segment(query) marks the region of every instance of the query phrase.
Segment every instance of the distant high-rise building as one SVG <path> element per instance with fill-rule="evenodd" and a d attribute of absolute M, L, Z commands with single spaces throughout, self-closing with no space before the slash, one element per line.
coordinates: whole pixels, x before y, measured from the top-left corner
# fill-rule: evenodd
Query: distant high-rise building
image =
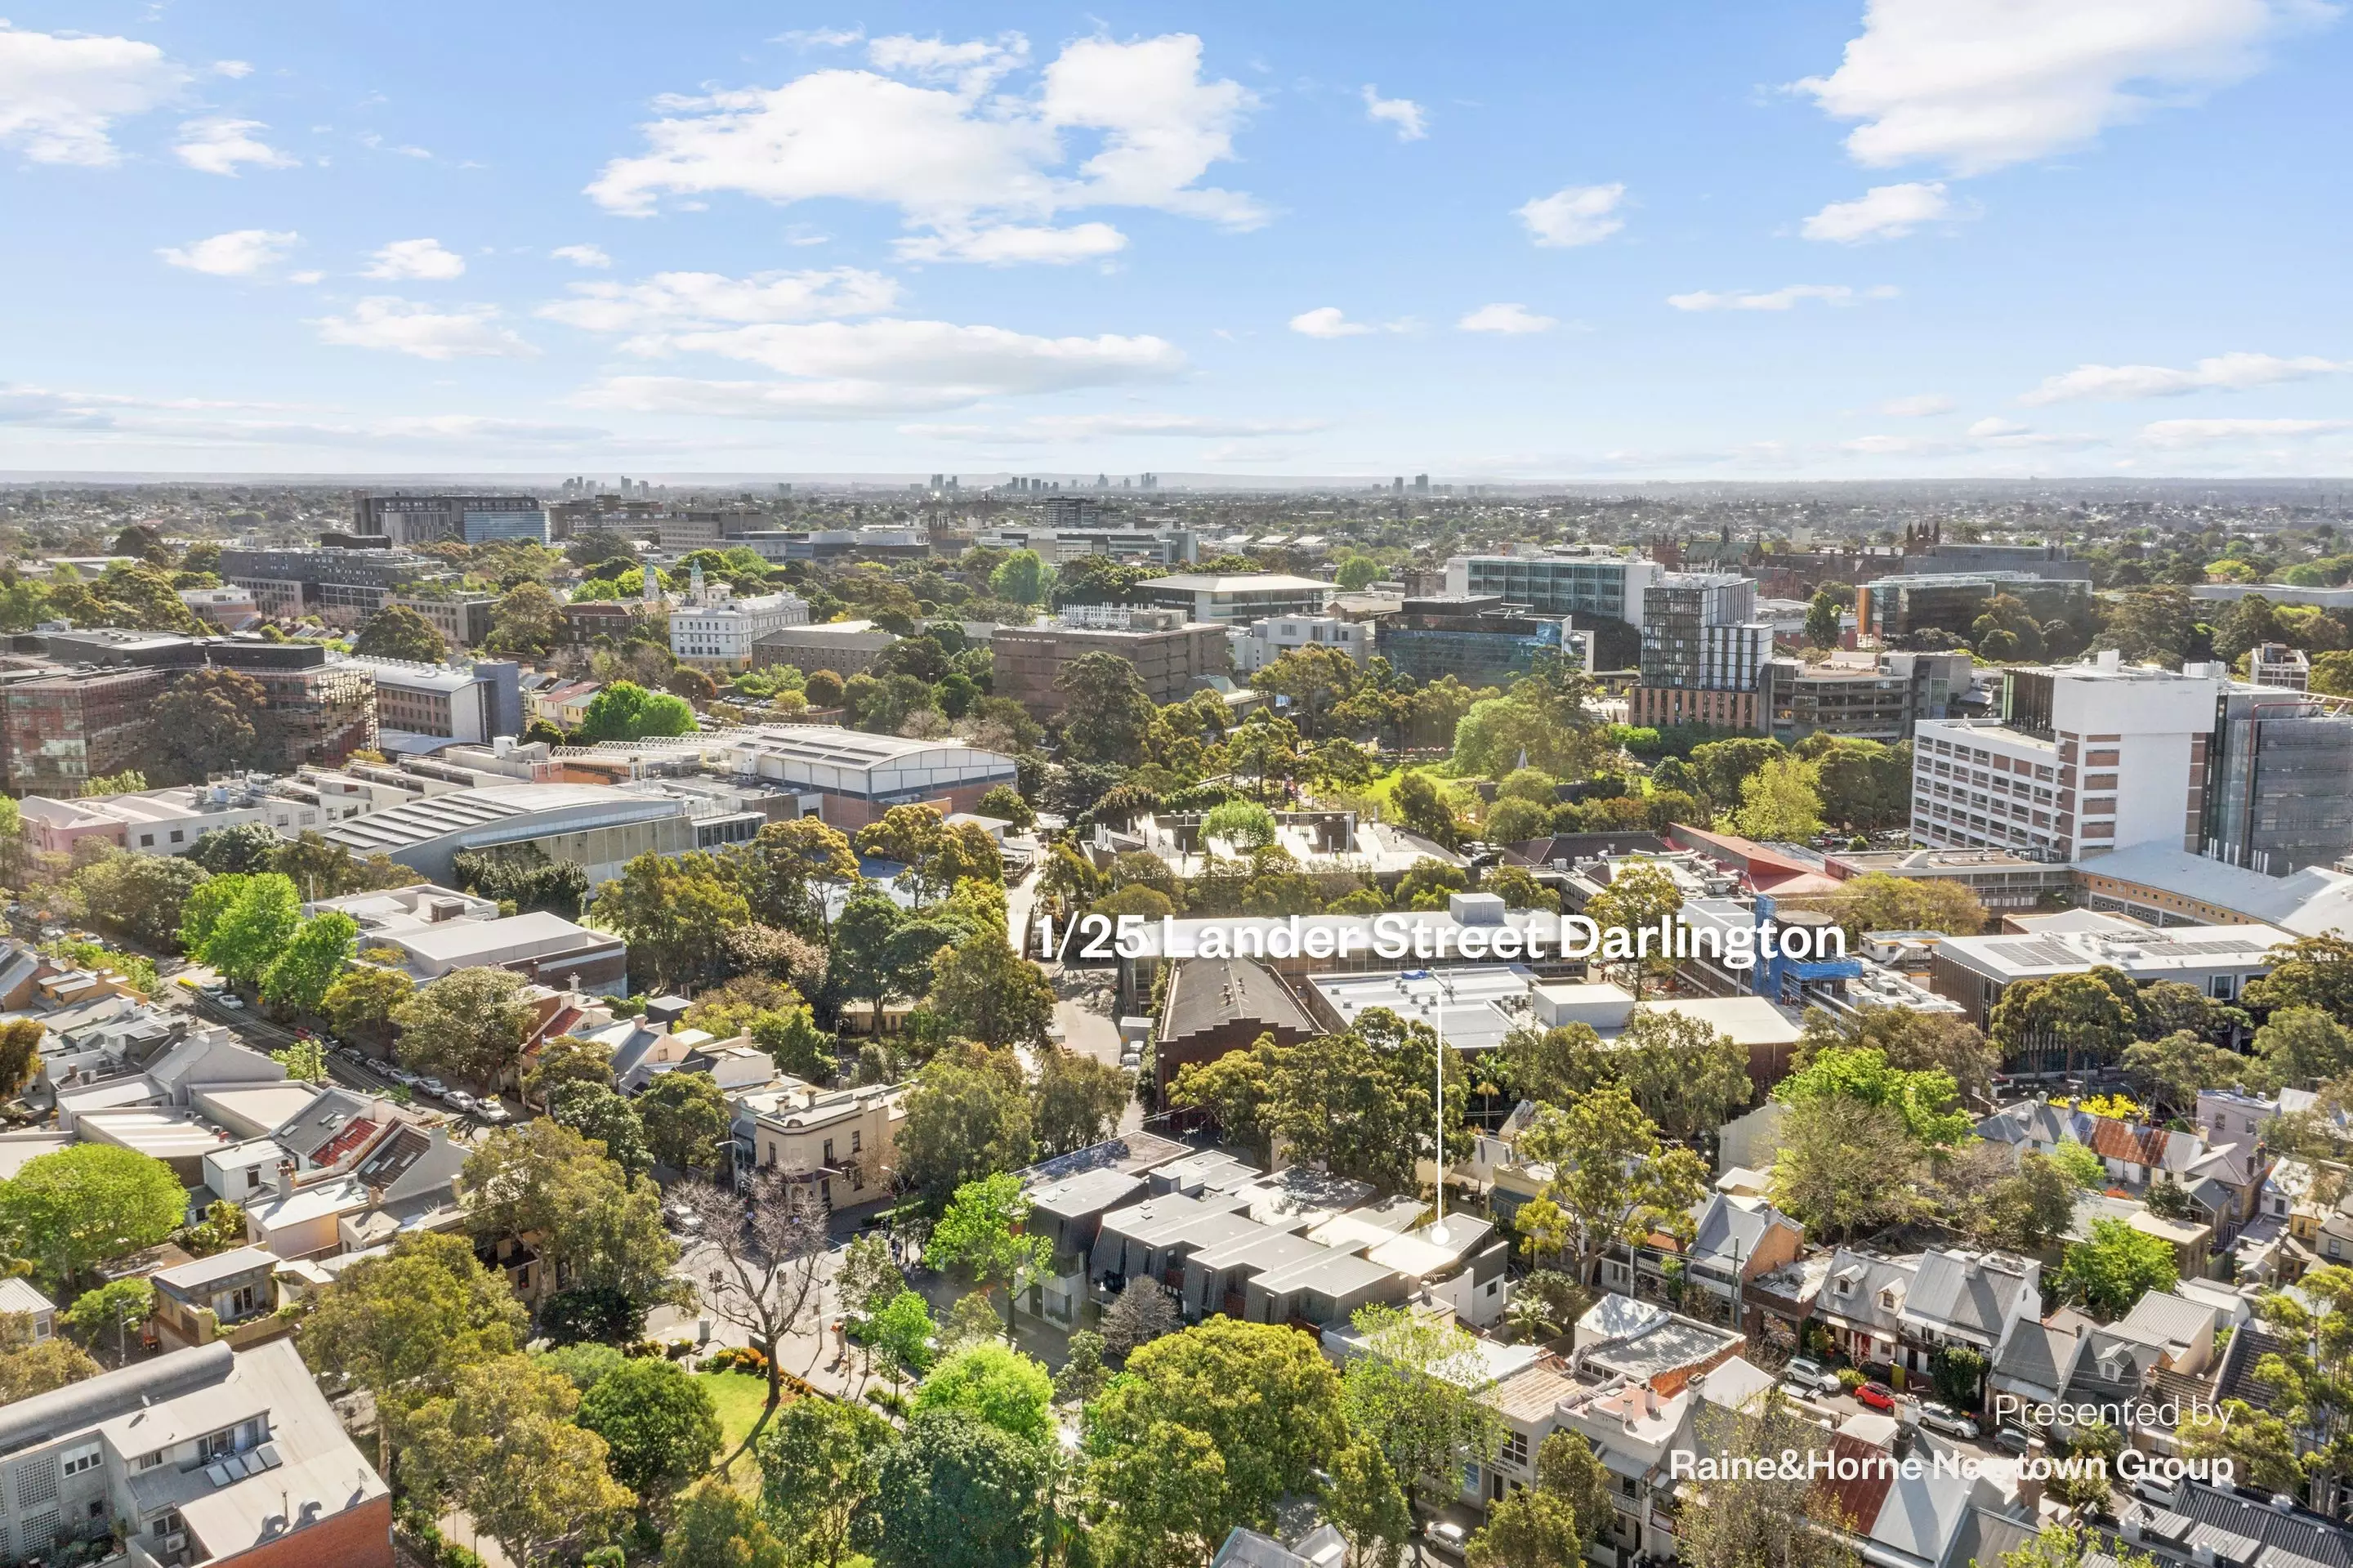
<path fill-rule="evenodd" d="M 395 546 L 446 541 L 470 541 L 470 526 L 485 537 L 500 537 L 493 514 L 531 514 L 543 531 L 547 522 L 542 500 L 527 494 L 396 493 L 361 496 L 354 503 L 354 533 L 364 538 L 383 538 Z M 528 533 L 529 522 L 520 524 Z"/>
<path fill-rule="evenodd" d="M 1415 475 L 1413 488 L 1416 496 L 1426 497 L 1430 493 L 1430 476 L 1426 473 Z"/>
<path fill-rule="evenodd" d="M 1405 480 L 1401 475 L 1393 479 L 1392 485 L 1393 493 L 1401 495 L 1405 489 Z"/>

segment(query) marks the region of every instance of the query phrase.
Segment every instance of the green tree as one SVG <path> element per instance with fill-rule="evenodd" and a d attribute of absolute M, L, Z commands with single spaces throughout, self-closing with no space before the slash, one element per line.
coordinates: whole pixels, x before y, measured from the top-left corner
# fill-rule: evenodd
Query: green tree
<path fill-rule="evenodd" d="M 628 681 L 617 681 L 600 690 L 585 709 L 575 736 L 583 745 L 609 740 L 626 741 L 691 734 L 699 728 L 690 704 L 668 693 L 653 693 Z"/>
<path fill-rule="evenodd" d="M 756 1503 L 714 1480 L 696 1487 L 681 1499 L 664 1542 L 662 1568 L 795 1568 L 795 1557 L 787 1543 L 771 1530 Z"/>
<path fill-rule="evenodd" d="M 1782 1121 L 1770 1186 L 1773 1203 L 1808 1225 L 1809 1233 L 1839 1237 L 1862 1234 L 1918 1213 L 1926 1203 L 1919 1185 L 1924 1147 L 1894 1107 L 1823 1096 L 1794 1106 Z"/>
<path fill-rule="evenodd" d="M 178 1228 L 187 1210 L 187 1193 L 169 1166 L 146 1155 L 110 1145 L 79 1144 L 26 1160 L 15 1178 L 0 1183 L 0 1245 L 9 1256 L 32 1260 L 41 1277 L 55 1284 L 74 1281 L 99 1265 L 158 1244 Z"/>
<path fill-rule="evenodd" d="M 963 1412 L 941 1410 L 920 1414 L 909 1422 L 904 1437 L 879 1458 L 875 1491 L 860 1520 L 855 1541 L 871 1553 L 879 1568 L 1029 1568 L 1039 1516 L 1045 1457 L 1039 1445 L 1018 1438 Z"/>
<path fill-rule="evenodd" d="M 1733 830 L 1752 840 L 1809 842 L 1823 829 L 1821 799 L 1815 788 L 1814 767 L 1792 757 L 1770 759 L 1741 783 L 1741 805 L 1729 815 Z"/>
<path fill-rule="evenodd" d="M 284 1049 L 269 1053 L 270 1057 L 286 1069 L 287 1080 L 324 1086 L 329 1080 L 327 1052 L 324 1044 L 316 1038 L 297 1038 Z"/>
<path fill-rule="evenodd" d="M 1729 811 L 1742 801 L 1745 782 L 1768 762 L 1788 755 L 1778 742 L 1757 736 L 1742 736 L 1697 746 L 1690 754 L 1689 766 L 1704 796 L 1719 810 Z"/>
<path fill-rule="evenodd" d="M 2044 1524 L 2035 1536 L 2021 1546 L 2000 1554 L 2000 1568 L 2086 1568 L 2087 1563 L 2114 1563 L 2116 1568 L 2158 1568 L 2157 1560 L 2147 1552 L 2133 1551 L 2113 1536 L 2083 1523 Z"/>
<path fill-rule="evenodd" d="M 401 969 L 372 964 L 362 964 L 347 969 L 330 985 L 322 999 L 322 1009 L 337 1034 L 349 1039 L 388 1037 L 396 1012 L 415 994 L 415 982 Z"/>
<path fill-rule="evenodd" d="M 1057 1001 L 1052 987 L 1037 966 L 1015 954 L 1003 931 L 980 930 L 958 942 L 939 957 L 934 968 L 932 1003 L 956 1033 L 986 1047 L 1044 1046 Z"/>
<path fill-rule="evenodd" d="M 2120 1064 L 2136 1094 L 2146 1101 L 2168 1107 L 2181 1114 L 2193 1116 L 2201 1090 L 2230 1086 L 2250 1077 L 2250 1060 L 2237 1052 L 2218 1046 L 2188 1031 L 2179 1031 L 2154 1041 L 2137 1042 L 2126 1046 Z"/>
<path fill-rule="evenodd" d="M 0 1403 L 12 1403 L 58 1389 L 99 1374 L 104 1369 L 84 1351 L 68 1340 L 58 1337 L 30 1344 L 28 1326 L 0 1339 Z"/>
<path fill-rule="evenodd" d="M 1102 1318 L 1102 1330 L 1107 1352 L 1115 1358 L 1125 1358 L 1143 1346 L 1177 1331 L 1184 1325 L 1171 1294 L 1155 1279 L 1130 1279 Z"/>
<path fill-rule="evenodd" d="M 484 652 L 537 661 L 548 659 L 565 640 L 563 604 L 544 584 L 528 580 L 512 586 L 502 597 L 494 610 L 491 628 L 480 645 Z M 599 738 L 633 738 L 637 736 L 612 736 Z"/>
<path fill-rule="evenodd" d="M 2169 1289 L 2179 1277 L 2173 1246 L 2160 1238 L 2143 1234 L 2123 1220 L 2105 1219 L 2094 1221 L 2089 1239 L 2068 1247 L 2052 1285 L 2063 1299 L 2077 1302 L 2107 1318 L 2122 1317 L 2146 1292 Z"/>
<path fill-rule="evenodd" d="M 1816 592 L 1810 602 L 1804 630 L 1806 641 L 1810 646 L 1826 649 L 1837 646 L 1842 635 L 1842 612 L 1851 606 L 1830 588 L 1825 587 Z"/>
<path fill-rule="evenodd" d="M 723 1436 L 708 1388 L 672 1361 L 647 1357 L 625 1360 L 580 1397 L 577 1425 L 605 1439 L 611 1477 L 651 1504 L 670 1498 L 708 1468 L 716 1458 Z"/>
<path fill-rule="evenodd" d="M 961 1187 L 996 1173 L 1015 1171 L 1029 1163 L 1035 1148 L 1033 1115 L 1018 1063 L 1008 1054 L 955 1048 L 942 1053 L 926 1065 L 907 1101 L 896 1144 L 900 1185 L 935 1213 L 943 1213 Z"/>
<path fill-rule="evenodd" d="M 1205 1559 L 1236 1525 L 1267 1526 L 1279 1498 L 1312 1489 L 1315 1467 L 1345 1441 L 1340 1377 L 1312 1340 L 1288 1329 L 1219 1317 L 1146 1344 L 1129 1357 L 1126 1370 L 1088 1410 L 1084 1447 L 1093 1465 L 1094 1488 L 1114 1511 L 1104 1529 L 1121 1542 L 1137 1528 L 1187 1521 L 1187 1551 Z M 1157 1556 L 1159 1548 L 1147 1537 L 1131 1548 Z"/>
<path fill-rule="evenodd" d="M 1356 1309 L 1350 1321 L 1361 1342 L 1343 1370 L 1343 1406 L 1349 1431 L 1371 1438 L 1411 1499 L 1426 1485 L 1436 1485 L 1440 1499 L 1452 1494 L 1466 1465 L 1483 1462 L 1503 1440 L 1503 1420 L 1480 1394 L 1490 1381 L 1476 1340 L 1455 1325 L 1437 1323 L 1394 1307 L 1370 1306 Z"/>
<path fill-rule="evenodd" d="M 1218 839 L 1245 853 L 1271 845 L 1276 841 L 1277 824 L 1271 812 L 1263 805 L 1255 801 L 1228 801 L 1212 809 L 1204 819 L 1201 829 L 1203 839 Z"/>
<path fill-rule="evenodd" d="M 1518 1488 L 1489 1509 L 1487 1522 L 1469 1542 L 1465 1557 L 1470 1568 L 1578 1568 L 1584 1558 L 1577 1515 L 1571 1506 L 1536 1488 Z"/>
<path fill-rule="evenodd" d="M 207 873 L 188 858 L 123 853 L 109 855 L 73 872 L 68 885 L 73 902 L 92 923 L 148 948 L 167 950 L 175 947 L 187 897 L 207 879 Z"/>
<path fill-rule="evenodd" d="M 1335 579 L 1340 588 L 1348 592 L 1361 591 L 1380 577 L 1380 567 L 1374 557 L 1359 554 L 1347 556 L 1339 564 Z"/>
<path fill-rule="evenodd" d="M 534 1019 L 526 993 L 530 982 L 512 971 L 484 967 L 456 969 L 427 984 L 396 1007 L 391 1015 L 400 1031 L 398 1050 L 401 1061 L 417 1071 L 474 1084 L 496 1086 L 519 1060 Z"/>
<path fill-rule="evenodd" d="M 139 767 L 151 778 L 163 782 L 199 782 L 216 774 L 282 767 L 287 759 L 266 688 L 252 677 L 236 670 L 209 668 L 181 675 L 148 706 Z"/>
<path fill-rule="evenodd" d="M 2081 1142 L 2072 1138 L 2063 1138 L 2057 1143 L 2049 1158 L 2082 1189 L 2099 1189 L 2108 1184 L 2107 1167 L 2101 1157 Z"/>
<path fill-rule="evenodd" d="M 598 1542 L 617 1524 L 633 1498 L 607 1471 L 608 1446 L 603 1438 L 569 1419 L 583 1402 L 568 1379 L 517 1353 L 459 1367 L 448 1394 L 425 1400 L 402 1423 L 402 1459 L 412 1491 L 440 1497 L 465 1510 L 481 1531 L 498 1542 L 513 1563 L 526 1566 L 565 1542 Z"/>
<path fill-rule="evenodd" d="M 1609 1065 L 1640 1108 L 1657 1125 L 1664 1137 L 1682 1142 L 1713 1131 L 1752 1097 L 1747 1049 L 1704 1022 L 1681 1013 L 1637 1007 L 1608 1054 Z"/>
<path fill-rule="evenodd" d="M 220 913 L 199 949 L 191 953 L 229 979 L 241 983 L 257 983 L 288 948 L 301 925 L 300 896 L 292 881 L 280 874 L 262 874 L 237 880 L 233 899 Z M 209 887 L 232 879 L 218 878 Z"/>
<path fill-rule="evenodd" d="M 1815 1053 L 1804 1067 L 1776 1086 L 1773 1097 L 1792 1107 L 1819 1101 L 1841 1101 L 1893 1109 L 1909 1133 L 1925 1145 L 1952 1147 L 1973 1137 L 1973 1120 L 1962 1107 L 1952 1076 L 1938 1067 L 1910 1073 L 1890 1066 L 1884 1053 L 1875 1048 L 1831 1048 Z"/>
<path fill-rule="evenodd" d="M 2070 1063 L 2084 1058 L 2101 1060 L 2116 1056 L 2135 1036 L 2137 1022 L 2132 983 L 2113 969 L 2102 966 L 2089 971 L 2021 980 L 2006 987 L 1989 1018 L 1989 1035 L 2012 1065 L 2032 1053 L 2061 1052 Z"/>
<path fill-rule="evenodd" d="M 329 910 L 302 920 L 274 961 L 269 964 L 261 978 L 260 993 L 269 1001 L 301 1012 L 318 1012 L 328 991 L 356 950 L 359 926 L 352 916 L 339 910 Z"/>
<path fill-rule="evenodd" d="M 920 1373 L 931 1364 L 931 1344 L 938 1330 L 923 1297 L 903 1287 L 875 1309 L 869 1329 L 875 1343 L 886 1350 L 889 1366 L 896 1372 L 901 1370 Z"/>
<path fill-rule="evenodd" d="M 976 824 L 949 824 L 932 805 L 910 804 L 889 808 L 881 819 L 860 831 L 856 841 L 859 852 L 903 865 L 895 884 L 921 906 L 948 896 L 964 879 L 1002 884 L 1002 856 L 994 840 Z"/>
<path fill-rule="evenodd" d="M 1413 1519 L 1406 1494 L 1377 1443 L 1359 1437 L 1336 1453 L 1330 1467 L 1332 1480 L 1324 1496 L 1324 1515 L 1346 1541 L 1356 1568 L 1394 1568 L 1413 1532 Z"/>
<path fill-rule="evenodd" d="M 1450 849 L 1458 842 L 1460 834 L 1454 815 L 1436 784 L 1422 771 L 1409 770 L 1399 775 L 1391 796 L 1393 820 L 1409 831 Z"/>
<path fill-rule="evenodd" d="M 1092 1330 L 1082 1330 L 1071 1334 L 1065 1365 L 1054 1375 L 1053 1389 L 1056 1404 L 1081 1407 L 1097 1396 L 1108 1382 L 1111 1374 L 1104 1360 L 1107 1340 L 1102 1333 Z"/>
<path fill-rule="evenodd" d="M 595 916 L 599 925 L 625 938 L 634 980 L 647 990 L 699 989 L 724 978 L 725 959 L 716 938 L 751 922 L 750 905 L 722 874 L 719 863 L 700 851 L 674 857 L 649 852 L 627 862 L 620 878 L 602 884 L 596 894 Z"/>
<path fill-rule="evenodd" d="M 859 862 L 847 835 L 813 816 L 767 823 L 751 842 L 727 851 L 721 863 L 746 900 L 753 919 L 815 938 L 825 932 L 830 898 L 855 887 L 860 880 Z"/>
<path fill-rule="evenodd" d="M 451 1391 L 459 1367 L 513 1352 L 526 1337 L 527 1316 L 502 1279 L 482 1267 L 466 1237 L 446 1233 L 418 1233 L 397 1237 L 388 1254 L 359 1259 L 317 1293 L 299 1329 L 298 1347 L 314 1375 L 338 1374 L 370 1393 L 378 1411 L 378 1469 L 388 1476 L 391 1434 L 402 1415 L 415 1405 Z"/>
<path fill-rule="evenodd" d="M 814 1568 L 842 1568 L 855 1520 L 876 1489 L 879 1461 L 896 1438 L 891 1425 L 871 1412 L 830 1398 L 798 1399 L 781 1412 L 756 1445 L 763 1504 L 799 1560 Z"/>
<path fill-rule="evenodd" d="M 1662 920 L 1671 920 L 1681 911 L 1682 895 L 1672 877 L 1661 867 L 1633 863 L 1618 867 L 1610 882 L 1589 899 L 1584 911 L 1600 932 L 1600 956 L 1609 962 L 1630 962 L 1639 996 L 1642 979 L 1671 974 L 1675 961 L 1662 951 L 1663 944 L 1652 940 L 1645 949 L 1641 933 L 1658 930 Z"/>
<path fill-rule="evenodd" d="M 1977 935 L 1985 930 L 1989 916 L 1973 893 L 1957 882 L 1899 877 L 1882 873 L 1870 873 L 1841 884 L 1837 893 L 1785 900 L 1787 907 L 1819 910 L 1830 914 L 1838 923 L 1851 946 L 1858 946 L 1865 933 L 1901 930 L 1936 931 L 1953 935 Z"/>
<path fill-rule="evenodd" d="M 2176 1430 L 2183 1458 L 2230 1461 L 2240 1484 L 2267 1492 L 2294 1494 L 2306 1480 L 2296 1432 L 2282 1416 L 2258 1410 L 2241 1398 L 2189 1413 Z"/>
<path fill-rule="evenodd" d="M 1008 1290 L 1006 1330 L 1009 1340 L 1013 1326 L 1012 1297 L 1051 1266 L 1052 1245 L 1050 1236 L 1027 1234 L 1023 1230 L 1031 1205 L 1020 1178 L 1008 1171 L 959 1185 L 925 1245 L 925 1262 L 936 1266 L 962 1268 L 982 1286 L 1002 1282 Z"/>
<path fill-rule="evenodd" d="M 601 1147 L 606 1157 L 633 1177 L 649 1173 L 654 1158 L 647 1145 L 643 1125 L 634 1103 L 607 1085 L 572 1085 L 552 1094 L 548 1097 L 548 1116 Z"/>
<path fill-rule="evenodd" d="M 631 1177 L 594 1143 L 552 1118 L 541 1118 L 490 1133 L 466 1159 L 461 1174 L 467 1228 L 479 1240 L 532 1238 L 543 1261 L 543 1277 L 565 1279 L 567 1290 L 612 1290 L 641 1308 L 675 1294 L 671 1277 L 680 1252 L 661 1224 L 659 1192 L 646 1176 Z"/>
<path fill-rule="evenodd" d="M 1043 1442 L 1052 1431 L 1053 1381 L 1044 1366 L 1033 1358 L 992 1340 L 964 1347 L 941 1361 L 923 1380 L 913 1408 L 915 1414 L 936 1410 L 957 1411 L 977 1418 L 1017 1437 L 1034 1442 Z"/>
<path fill-rule="evenodd" d="M 1145 755 L 1155 711 L 1134 663 L 1117 654 L 1095 650 L 1062 663 L 1053 682 L 1062 705 L 1063 755 L 1070 761 L 1131 764 Z"/>
<path fill-rule="evenodd" d="M 1134 1088 L 1130 1075 L 1111 1065 L 1050 1044 L 1038 1053 L 1038 1076 L 1032 1088 L 1033 1125 L 1043 1153 L 1048 1156 L 1074 1152 L 1109 1138 Z"/>
<path fill-rule="evenodd" d="M 1889 1067 L 1900 1072 L 1942 1071 L 1949 1076 L 1963 1097 L 1981 1102 L 1989 1100 L 1992 1077 L 2000 1061 L 1982 1033 L 1957 1016 L 1915 1012 L 1906 1008 L 1866 1004 L 1839 1016 L 1819 1008 L 1807 1011 L 1792 1060 L 1793 1070 L 1802 1071 L 1818 1054 L 1831 1049 L 1873 1049 L 1880 1052 Z"/>
<path fill-rule="evenodd" d="M 1573 1258 L 1579 1279 L 1592 1279 L 1602 1255 L 1615 1245 L 1636 1244 L 1653 1230 L 1676 1230 L 1688 1225 L 1687 1211 L 1704 1195 L 1705 1168 L 1689 1150 L 1662 1148 L 1656 1125 L 1644 1116 L 1623 1087 L 1613 1084 L 1598 1089 L 1565 1109 L 1541 1105 L 1521 1141 L 1521 1153 L 1528 1161 L 1551 1165 L 1554 1173 L 1541 1197 L 1522 1208 L 1520 1227 L 1540 1252 L 1560 1253 Z"/>
<path fill-rule="evenodd" d="M 448 657 L 447 643 L 436 627 L 416 609 L 402 605 L 387 604 L 369 618 L 353 640 L 353 652 L 358 655 L 440 665 Z"/>
<path fill-rule="evenodd" d="M 676 1072 L 662 1075 L 634 1102 L 652 1159 L 682 1172 L 716 1172 L 722 1162 L 732 1158 L 727 1149 L 732 1136 L 732 1112 L 725 1094 L 708 1074 Z"/>
<path fill-rule="evenodd" d="M 2274 948 L 2266 956 L 2269 972 L 2249 983 L 2242 998 L 2247 1007 L 2260 1012 L 2316 1007 L 2341 1022 L 2353 1017 L 2353 938 L 2333 935 L 2302 937 Z"/>
<path fill-rule="evenodd" d="M 46 1039 L 47 1028 L 37 1018 L 17 1018 L 0 1024 L 0 1101 L 14 1099 L 31 1080 L 40 1065 L 39 1048 Z"/>
<path fill-rule="evenodd" d="M 132 1330 L 143 1323 L 153 1312 L 154 1290 L 152 1281 L 144 1278 L 117 1279 L 79 1294 L 59 1318 L 83 1342 L 95 1346 L 112 1341 L 116 1366 L 128 1364 L 128 1339 Z"/>
<path fill-rule="evenodd" d="M 1009 552 L 995 568 L 990 577 L 990 588 L 995 597 L 1009 602 L 1033 606 L 1044 603 L 1052 586 L 1054 571 L 1035 551 L 1025 548 Z"/>
<path fill-rule="evenodd" d="M 2353 1032 L 2317 1007 L 2297 1006 L 2277 1009 L 2256 1033 L 2253 1043 L 2258 1067 L 2252 1075 L 2277 1087 L 2309 1087 L 2353 1074 Z"/>
<path fill-rule="evenodd" d="M 2071 1225 L 2081 1186 L 2071 1173 L 2048 1158 L 2030 1152 L 2021 1156 L 2016 1171 L 1995 1181 L 1982 1197 L 1959 1207 L 1959 1224 L 1981 1245 L 2013 1252 L 2037 1253 Z"/>

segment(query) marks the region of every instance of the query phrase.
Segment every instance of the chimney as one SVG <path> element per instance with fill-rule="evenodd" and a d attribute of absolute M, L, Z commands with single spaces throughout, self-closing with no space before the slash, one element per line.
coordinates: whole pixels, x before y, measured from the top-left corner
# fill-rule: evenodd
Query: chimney
<path fill-rule="evenodd" d="M 2020 1469 L 2019 1496 L 2021 1505 L 2031 1521 L 2038 1520 L 2043 1498 L 2044 1484 L 2039 1468 L 2047 1462 L 2048 1445 L 2043 1438 L 2030 1438 L 2027 1453 Z"/>
<path fill-rule="evenodd" d="M 297 1166 L 294 1159 L 287 1158 L 279 1162 L 276 1172 L 276 1186 L 278 1194 L 281 1200 L 290 1199 L 294 1193 L 296 1183 Z"/>

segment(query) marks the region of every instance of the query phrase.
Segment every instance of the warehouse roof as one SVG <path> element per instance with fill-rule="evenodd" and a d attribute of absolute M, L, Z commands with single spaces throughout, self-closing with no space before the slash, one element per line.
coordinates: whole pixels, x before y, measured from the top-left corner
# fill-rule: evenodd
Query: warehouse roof
<path fill-rule="evenodd" d="M 567 784 L 514 784 L 451 791 L 330 825 L 324 836 L 361 855 L 399 851 L 449 835 L 516 819 L 563 811 L 594 812 L 606 821 L 579 823 L 582 827 L 677 815 L 683 808 L 676 800 L 638 795 L 607 786 Z"/>

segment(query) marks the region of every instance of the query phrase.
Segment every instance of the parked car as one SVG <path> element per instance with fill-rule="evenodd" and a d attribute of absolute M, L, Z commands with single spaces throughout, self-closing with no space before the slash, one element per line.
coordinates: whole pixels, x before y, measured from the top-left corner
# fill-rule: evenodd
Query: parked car
<path fill-rule="evenodd" d="M 1893 1412 L 1895 1406 L 1894 1394 L 1888 1385 L 1874 1381 L 1863 1383 L 1854 1390 L 1853 1396 L 1862 1405 L 1884 1412 Z"/>
<path fill-rule="evenodd" d="M 244 1010 L 245 1004 L 237 996 L 225 992 L 215 994 L 213 999 L 217 1006 L 223 1010 L 235 1012 Z"/>
<path fill-rule="evenodd" d="M 1979 1436 L 1979 1427 L 1975 1420 L 1940 1403 L 1924 1402 L 1919 1408 L 1919 1425 L 1931 1430 L 1957 1438 L 1974 1439 Z"/>
<path fill-rule="evenodd" d="M 384 1069 L 385 1075 L 400 1086 L 413 1088 L 421 1082 L 419 1075 L 401 1066 L 392 1065 Z"/>
<path fill-rule="evenodd" d="M 2001 1426 L 1995 1433 L 1992 1439 L 1994 1446 L 2005 1452 L 2022 1457 L 2028 1453 L 2032 1440 L 2031 1433 L 2015 1426 Z"/>
<path fill-rule="evenodd" d="M 436 1098 L 445 1098 L 449 1092 L 448 1086 L 437 1077 L 427 1076 L 416 1080 L 414 1086 L 419 1091 Z"/>
<path fill-rule="evenodd" d="M 481 1120 L 492 1126 L 505 1125 L 511 1118 L 510 1115 L 501 1102 L 494 1097 L 485 1097 L 477 1104 L 474 1114 Z"/>
<path fill-rule="evenodd" d="M 1810 1395 L 1837 1393 L 1841 1386 L 1837 1376 L 1821 1363 L 1810 1358 L 1793 1358 L 1783 1370 L 1783 1382 L 1793 1389 Z"/>
<path fill-rule="evenodd" d="M 471 1094 L 461 1089 L 452 1089 L 444 1096 L 445 1103 L 453 1110 L 461 1114 L 473 1112 L 479 1103 Z"/>

